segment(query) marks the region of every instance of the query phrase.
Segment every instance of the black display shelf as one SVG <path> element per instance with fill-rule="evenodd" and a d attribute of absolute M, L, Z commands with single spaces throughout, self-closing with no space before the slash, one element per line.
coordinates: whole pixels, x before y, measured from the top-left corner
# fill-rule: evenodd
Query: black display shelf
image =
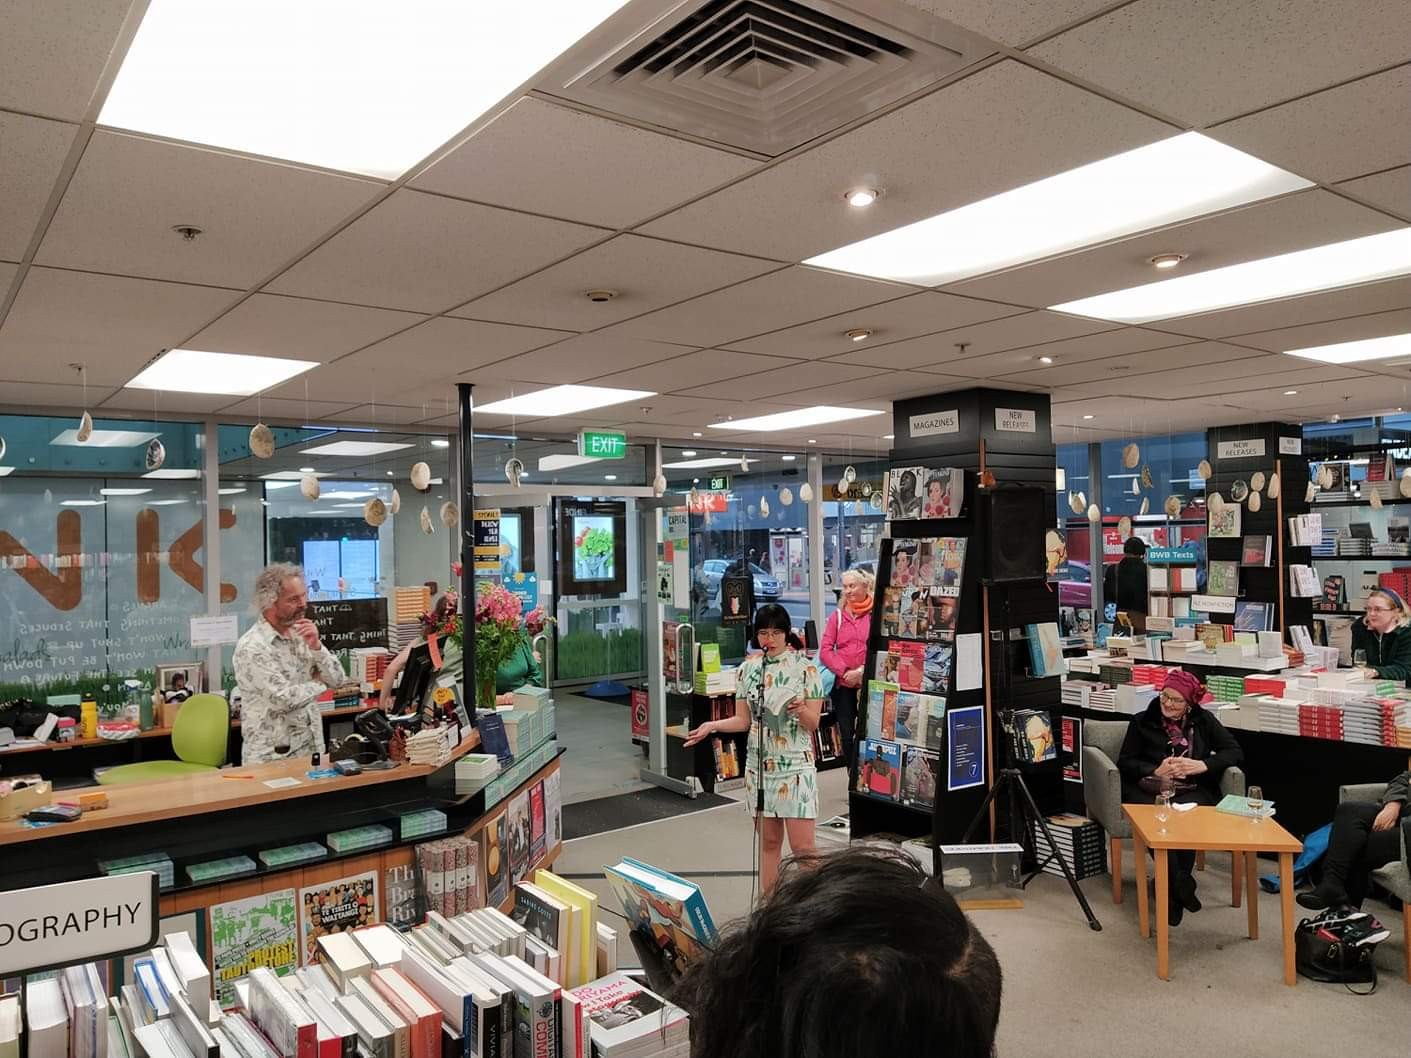
<path fill-rule="evenodd" d="M 1314 555 L 1310 563 L 1302 563 L 1308 565 L 1315 565 L 1325 562 L 1377 562 L 1400 563 L 1411 566 L 1411 556 L 1338 556 Z"/>

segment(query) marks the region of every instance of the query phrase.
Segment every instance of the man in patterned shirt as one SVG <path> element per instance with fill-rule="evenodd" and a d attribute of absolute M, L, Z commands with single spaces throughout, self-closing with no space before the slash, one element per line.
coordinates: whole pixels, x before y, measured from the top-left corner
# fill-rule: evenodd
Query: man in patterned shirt
<path fill-rule="evenodd" d="M 242 765 L 307 756 L 325 751 L 321 714 L 316 700 L 326 689 L 346 682 L 347 677 L 335 656 L 321 642 L 317 627 L 305 617 L 307 597 L 302 569 L 292 564 L 276 563 L 263 570 L 255 582 L 255 604 L 262 616 L 238 641 L 234 655 L 234 669 L 242 697 Z"/>

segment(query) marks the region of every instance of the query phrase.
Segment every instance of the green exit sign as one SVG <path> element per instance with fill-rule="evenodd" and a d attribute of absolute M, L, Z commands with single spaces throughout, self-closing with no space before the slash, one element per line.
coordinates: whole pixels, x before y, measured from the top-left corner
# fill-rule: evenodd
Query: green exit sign
<path fill-rule="evenodd" d="M 584 430 L 578 434 L 578 452 L 580 456 L 604 459 L 625 459 L 627 446 L 626 434 L 621 432 Z"/>
<path fill-rule="evenodd" d="M 707 491 L 729 492 L 731 487 L 731 477 L 727 474 L 722 474 L 709 477 Z"/>

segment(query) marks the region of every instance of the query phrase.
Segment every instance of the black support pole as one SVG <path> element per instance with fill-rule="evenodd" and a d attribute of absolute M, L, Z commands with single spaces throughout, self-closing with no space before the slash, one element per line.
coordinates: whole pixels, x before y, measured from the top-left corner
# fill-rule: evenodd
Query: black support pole
<path fill-rule="evenodd" d="M 460 607 L 463 623 L 463 667 L 461 695 L 469 716 L 474 720 L 476 711 L 475 646 L 474 616 L 475 612 L 474 560 L 473 437 L 473 383 L 457 383 L 458 405 L 458 475 L 461 492 L 459 507 L 461 514 L 459 521 L 461 574 L 460 581 Z"/>

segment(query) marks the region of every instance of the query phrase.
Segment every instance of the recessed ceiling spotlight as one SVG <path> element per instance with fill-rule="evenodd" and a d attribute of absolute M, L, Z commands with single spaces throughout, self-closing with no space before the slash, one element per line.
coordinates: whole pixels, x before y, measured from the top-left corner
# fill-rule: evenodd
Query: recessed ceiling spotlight
<path fill-rule="evenodd" d="M 1041 364 L 1050 365 L 1054 363 L 1054 357 L 1045 355 L 1036 358 Z"/>
<path fill-rule="evenodd" d="M 395 476 L 394 470 L 386 470 L 386 476 L 393 477 Z"/>
<path fill-rule="evenodd" d="M 597 303 L 605 303 L 615 299 L 618 295 L 618 291 L 607 289 L 594 289 L 585 291 L 584 295 L 590 302 Z"/>
<path fill-rule="evenodd" d="M 1165 270 L 1173 268 L 1180 264 L 1186 259 L 1188 255 L 1176 252 L 1159 254 L 1149 258 L 1149 263 L 1158 269 Z"/>
<path fill-rule="evenodd" d="M 869 329 L 857 328 L 844 332 L 846 336 L 854 342 L 859 342 L 872 336 L 873 331 Z"/>
<path fill-rule="evenodd" d="M 444 449 L 450 447 L 450 441 L 446 439 L 438 438 L 430 441 L 431 446 L 434 447 Z"/>
<path fill-rule="evenodd" d="M 613 474 L 605 474 L 603 478 L 607 481 L 613 481 L 617 480 L 617 475 Z"/>
<path fill-rule="evenodd" d="M 685 458 L 691 458 L 696 456 L 697 452 L 694 450 L 685 450 L 680 454 Z"/>
<path fill-rule="evenodd" d="M 868 187 L 857 187 L 848 191 L 845 197 L 850 206 L 861 209 L 871 206 L 881 194 L 880 189 Z"/>
<path fill-rule="evenodd" d="M 315 472 L 315 467 L 299 467 L 299 473 L 310 474 Z"/>
<path fill-rule="evenodd" d="M 1081 417 L 1085 420 L 1092 420 L 1095 416 L 1092 414 L 1085 414 Z"/>
<path fill-rule="evenodd" d="M 694 431 L 692 436 L 698 438 L 703 436 L 702 432 L 698 431 Z"/>
<path fill-rule="evenodd" d="M 882 439 L 891 440 L 895 440 L 895 434 L 888 434 L 884 435 Z"/>
<path fill-rule="evenodd" d="M 792 454 L 786 454 L 781 456 L 782 461 L 786 461 L 787 462 L 796 460 L 796 456 Z"/>
<path fill-rule="evenodd" d="M 808 439 L 807 443 L 812 444 L 817 444 L 816 439 Z"/>
<path fill-rule="evenodd" d="M 1294 389 L 1284 391 L 1283 395 L 1288 396 L 1297 395 L 1298 391 Z"/>

